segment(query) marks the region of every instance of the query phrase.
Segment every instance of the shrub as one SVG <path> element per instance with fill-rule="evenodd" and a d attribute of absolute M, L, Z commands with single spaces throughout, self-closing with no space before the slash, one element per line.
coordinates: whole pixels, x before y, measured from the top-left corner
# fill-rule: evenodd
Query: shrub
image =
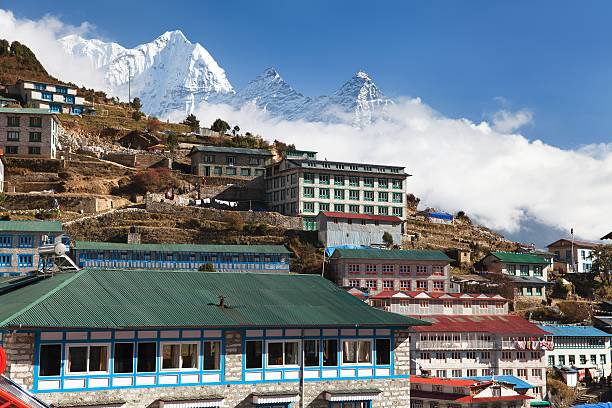
<path fill-rule="evenodd" d="M 207 263 L 201 266 L 200 266 L 198 270 L 201 272 L 216 272 L 216 271 L 212 263 Z"/>
<path fill-rule="evenodd" d="M 231 229 L 238 232 L 242 232 L 244 229 L 244 222 L 240 214 L 234 212 L 230 212 L 225 216 L 225 221 L 230 229 Z"/>
<path fill-rule="evenodd" d="M 159 168 L 150 168 L 133 175 L 127 188 L 129 193 L 144 194 L 148 192 L 159 193 L 178 186 L 178 181 L 170 169 L 161 167 Z"/>
<path fill-rule="evenodd" d="M 558 307 L 564 315 L 566 323 L 577 323 L 582 322 L 590 318 L 590 311 L 589 304 L 587 303 L 571 301 L 562 301 L 557 304 Z"/>

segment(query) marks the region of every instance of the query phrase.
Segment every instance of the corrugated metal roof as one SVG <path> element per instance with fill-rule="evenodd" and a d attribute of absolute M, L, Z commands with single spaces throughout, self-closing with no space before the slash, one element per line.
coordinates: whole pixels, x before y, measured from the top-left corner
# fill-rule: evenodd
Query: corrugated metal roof
<path fill-rule="evenodd" d="M 240 148 L 234 147 L 212 146 L 207 146 L 202 145 L 198 146 L 194 146 L 189 154 L 193 154 L 195 152 L 200 152 L 223 153 L 229 153 L 242 154 L 253 155 L 272 156 L 272 154 L 269 150 L 263 149 Z"/>
<path fill-rule="evenodd" d="M 394 223 L 401 223 L 402 221 L 399 217 L 393 216 L 376 215 L 360 214 L 353 213 L 333 212 L 320 212 L 319 215 L 323 215 L 328 218 L 358 219 L 368 220 L 389 222 Z"/>
<path fill-rule="evenodd" d="M 135 244 L 88 241 L 76 241 L 74 248 L 78 250 L 105 250 L 128 251 L 172 252 L 192 252 L 215 253 L 237 253 L 260 254 L 289 254 L 290 252 L 282 245 L 210 245 L 188 244 Z"/>
<path fill-rule="evenodd" d="M 297 275 L 226 273 L 208 273 L 193 271 L 117 270 L 101 270 L 85 269 L 75 273 L 60 274 L 0 296 L 0 327 L 106 328 L 169 327 L 321 327 L 390 326 L 403 327 L 426 323 L 416 319 L 372 308 L 319 275 Z M 220 296 L 224 296 L 226 308 L 218 306 Z"/>
<path fill-rule="evenodd" d="M 332 257 L 335 258 L 360 259 L 402 260 L 445 261 L 451 261 L 451 259 L 441 251 L 415 250 L 401 250 L 369 249 L 336 248 Z"/>
<path fill-rule="evenodd" d="M 592 326 L 567 326 L 545 325 L 539 325 L 539 327 L 555 336 L 572 337 L 612 337 L 612 335 L 596 328 Z"/>
<path fill-rule="evenodd" d="M 532 254 L 519 253 L 505 252 L 491 252 L 490 255 L 505 263 L 530 264 L 547 264 L 550 263 L 543 258 Z"/>
<path fill-rule="evenodd" d="M 1 107 L 0 109 L 0 113 L 17 114 L 36 114 L 49 115 L 53 115 L 53 113 L 51 113 L 49 109 L 27 108 L 13 108 Z"/>
<path fill-rule="evenodd" d="M 542 336 L 548 333 L 536 325 L 519 316 L 513 315 L 479 315 L 475 316 L 469 315 L 429 315 L 422 318 L 433 325 L 425 327 L 414 327 L 417 332 L 476 332 L 506 335 L 527 336 Z"/>
<path fill-rule="evenodd" d="M 34 232 L 62 232 L 62 224 L 58 221 L 27 220 L 17 220 L 13 221 L 0 221 L 0 231 Z"/>
<path fill-rule="evenodd" d="M 535 386 L 517 377 L 509 375 L 497 375 L 493 376 L 475 376 L 463 377 L 461 378 L 471 379 L 479 381 L 491 381 L 493 380 L 511 384 L 513 384 L 515 389 L 528 389 L 535 388 Z"/>

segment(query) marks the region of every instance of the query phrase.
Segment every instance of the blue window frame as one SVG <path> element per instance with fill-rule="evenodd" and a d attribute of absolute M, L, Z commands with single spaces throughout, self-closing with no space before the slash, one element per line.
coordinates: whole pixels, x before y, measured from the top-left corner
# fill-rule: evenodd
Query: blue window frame
<path fill-rule="evenodd" d="M 80 107 L 73 107 L 72 110 L 72 114 L 78 115 L 82 114 L 82 108 Z"/>
<path fill-rule="evenodd" d="M 32 267 L 33 265 L 33 255 L 29 254 L 21 254 L 19 255 L 18 256 L 18 267 L 22 268 L 27 267 Z"/>
<path fill-rule="evenodd" d="M 68 89 L 66 87 L 56 86 L 56 92 L 62 94 L 67 94 Z"/>
<path fill-rule="evenodd" d="M 60 113 L 61 111 L 61 105 L 55 104 L 51 104 L 50 107 L 50 112 L 55 113 Z"/>
<path fill-rule="evenodd" d="M 18 247 L 23 248 L 32 248 L 33 246 L 34 241 L 34 237 L 30 235 L 20 235 L 19 238 Z"/>
<path fill-rule="evenodd" d="M 64 102 L 74 104 L 75 101 L 74 96 L 70 95 L 64 95 Z"/>
<path fill-rule="evenodd" d="M 42 91 L 46 90 L 46 85 L 44 84 L 35 84 L 34 86 L 36 90 Z"/>
<path fill-rule="evenodd" d="M 3 267 L 10 267 L 11 265 L 11 260 L 12 256 L 9 254 L 2 254 L 4 255 L 0 255 L 0 266 Z"/>
<path fill-rule="evenodd" d="M 0 247 L 3 248 L 8 248 L 12 247 L 12 241 L 13 237 L 10 235 L 0 235 Z"/>

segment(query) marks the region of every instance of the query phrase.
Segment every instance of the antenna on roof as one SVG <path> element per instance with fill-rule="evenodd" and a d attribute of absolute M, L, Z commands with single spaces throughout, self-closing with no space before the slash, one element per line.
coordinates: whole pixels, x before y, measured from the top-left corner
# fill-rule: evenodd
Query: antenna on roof
<path fill-rule="evenodd" d="M 222 294 L 221 296 L 220 294 L 219 299 L 218 307 L 222 308 L 226 308 L 228 307 L 225 303 L 225 298 Z"/>

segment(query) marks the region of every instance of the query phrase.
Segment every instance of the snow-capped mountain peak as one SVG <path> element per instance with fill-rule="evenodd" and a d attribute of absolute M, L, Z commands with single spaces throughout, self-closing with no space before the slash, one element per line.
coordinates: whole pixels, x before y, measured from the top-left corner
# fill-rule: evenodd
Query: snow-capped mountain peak
<path fill-rule="evenodd" d="M 354 77 L 361 78 L 368 81 L 372 81 L 371 80 L 369 76 L 365 71 L 360 70 L 355 73 Z"/>

